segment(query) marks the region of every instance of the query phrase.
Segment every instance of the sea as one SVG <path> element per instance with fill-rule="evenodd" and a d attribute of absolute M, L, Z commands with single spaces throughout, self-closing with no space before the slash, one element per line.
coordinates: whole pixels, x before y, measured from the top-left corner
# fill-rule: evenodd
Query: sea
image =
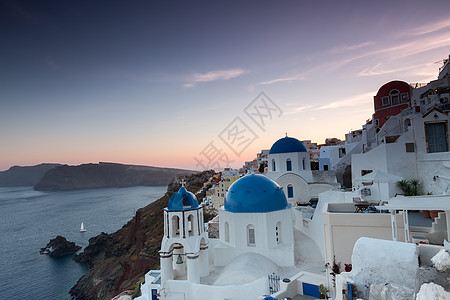
<path fill-rule="evenodd" d="M 102 232 L 112 233 L 121 228 L 134 216 L 136 210 L 147 205 L 163 196 L 167 189 L 166 185 L 156 187 L 138 187 L 97 189 L 57 192 L 48 192 L 36 191 L 31 187 L 0 187 L 0 299 L 28 299 L 33 300 L 44 299 L 59 300 L 72 299 L 68 293 L 70 289 L 87 270 L 87 267 L 72 260 L 73 255 L 54 258 L 39 253 L 40 248 L 45 247 L 49 241 L 59 235 L 63 236 L 84 248 L 88 245 L 88 240 Z M 81 221 L 85 224 L 86 232 L 80 232 Z"/>

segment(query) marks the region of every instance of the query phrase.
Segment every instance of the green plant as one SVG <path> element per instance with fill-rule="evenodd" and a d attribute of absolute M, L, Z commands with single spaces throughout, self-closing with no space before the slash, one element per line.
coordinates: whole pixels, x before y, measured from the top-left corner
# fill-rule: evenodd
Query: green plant
<path fill-rule="evenodd" d="M 325 299 L 327 298 L 328 290 L 323 284 L 320 284 L 319 287 L 319 291 L 321 295 L 320 296 L 321 299 Z"/>
<path fill-rule="evenodd" d="M 397 186 L 401 189 L 405 196 L 414 196 L 421 195 L 421 190 L 422 186 L 418 179 L 413 179 L 411 180 L 405 180 L 397 181 Z"/>

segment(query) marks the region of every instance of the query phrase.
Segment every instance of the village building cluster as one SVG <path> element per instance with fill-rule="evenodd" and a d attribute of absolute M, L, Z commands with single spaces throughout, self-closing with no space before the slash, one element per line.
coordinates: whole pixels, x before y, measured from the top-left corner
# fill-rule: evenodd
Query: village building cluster
<path fill-rule="evenodd" d="M 303 141 L 287 135 L 274 142 L 268 150 L 262 150 L 253 161 L 246 162 L 242 170 L 224 169 L 214 180 L 214 186 L 208 192 L 206 199 L 198 199 L 182 185 L 179 191 L 171 197 L 164 211 L 164 235 L 160 251 L 161 269 L 150 271 L 146 276 L 140 300 L 172 299 L 299 299 L 303 296 L 319 297 L 323 295 L 339 299 L 450 299 L 450 246 L 450 159 L 448 130 L 450 105 L 450 62 L 446 59 L 437 79 L 426 84 L 411 84 L 401 81 L 391 81 L 380 87 L 374 98 L 374 115 L 359 129 L 347 133 L 344 142 L 332 137 L 323 145 L 316 145 L 309 140 Z M 203 219 L 204 204 L 218 209 L 218 216 L 205 226 Z M 207 227 L 219 229 L 208 233 Z"/>

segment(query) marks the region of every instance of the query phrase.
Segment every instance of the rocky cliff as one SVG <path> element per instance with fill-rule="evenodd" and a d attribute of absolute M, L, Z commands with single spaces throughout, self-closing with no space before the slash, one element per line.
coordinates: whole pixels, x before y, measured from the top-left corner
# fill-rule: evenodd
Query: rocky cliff
<path fill-rule="evenodd" d="M 56 164 L 44 163 L 39 165 L 31 166 L 14 166 L 5 171 L 0 171 L 0 187 L 13 186 L 33 186 L 37 184 L 43 177 L 46 172 L 58 166 L 61 166 L 61 164 Z"/>
<path fill-rule="evenodd" d="M 180 188 L 179 179 L 169 184 L 167 192 L 162 198 L 137 211 L 135 216 L 123 228 L 112 234 L 103 233 L 89 240 L 89 244 L 82 253 L 75 256 L 74 260 L 86 264 L 90 269 L 76 284 L 69 292 L 75 299 L 84 300 L 110 299 L 124 290 L 129 289 L 134 289 L 137 282 L 150 270 L 159 266 L 159 258 L 158 254 L 163 234 L 163 209 L 167 206 L 169 197 Z M 186 188 L 194 193 L 201 190 L 204 184 L 213 175 L 215 171 L 207 171 L 186 177 Z M 205 191 L 196 196 L 201 200 L 205 195 Z M 205 213 L 205 222 L 213 217 Z"/>
<path fill-rule="evenodd" d="M 169 184 L 176 176 L 191 175 L 197 171 L 168 168 L 163 168 L 147 166 L 140 166 L 111 163 L 100 163 L 98 164 L 84 164 L 77 166 L 73 166 L 63 165 L 50 170 L 45 174 L 39 183 L 34 186 L 35 190 L 50 191 L 115 187 L 146 186 L 160 186 Z"/>
<path fill-rule="evenodd" d="M 81 249 L 82 247 L 77 245 L 73 242 L 68 241 L 65 237 L 58 235 L 55 239 L 51 239 L 49 243 L 45 247 L 40 249 L 40 254 L 47 254 L 51 256 L 61 256 L 74 253 Z"/>

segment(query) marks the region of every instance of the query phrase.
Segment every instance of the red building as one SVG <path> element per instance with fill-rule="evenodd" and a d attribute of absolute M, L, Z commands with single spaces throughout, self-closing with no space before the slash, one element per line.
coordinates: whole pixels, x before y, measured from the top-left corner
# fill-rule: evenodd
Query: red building
<path fill-rule="evenodd" d="M 373 116 L 374 121 L 377 128 L 381 128 L 384 124 L 389 116 L 394 116 L 401 112 L 402 110 L 411 106 L 411 92 L 412 88 L 408 83 L 401 81 L 392 81 L 385 84 L 379 89 L 377 93 L 374 97 L 374 106 L 375 112 Z"/>

